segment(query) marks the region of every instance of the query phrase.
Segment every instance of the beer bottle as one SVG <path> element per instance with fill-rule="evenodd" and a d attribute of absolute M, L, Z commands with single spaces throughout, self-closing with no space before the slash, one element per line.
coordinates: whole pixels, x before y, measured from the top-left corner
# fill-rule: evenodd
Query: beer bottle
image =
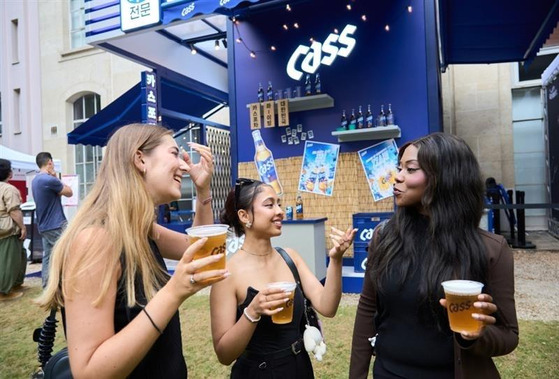
<path fill-rule="evenodd" d="M 360 105 L 358 109 L 357 120 L 357 127 L 358 129 L 362 129 L 364 126 L 364 117 L 362 111 L 362 106 Z"/>
<path fill-rule="evenodd" d="M 370 104 L 369 103 L 365 119 L 365 126 L 368 128 L 372 128 L 374 125 L 373 121 L 373 117 Z"/>
<path fill-rule="evenodd" d="M 268 84 L 266 96 L 267 97 L 267 101 L 269 101 L 273 100 L 273 91 L 272 82 L 270 81 L 269 80 Z"/>
<path fill-rule="evenodd" d="M 302 197 L 300 192 L 298 192 L 296 198 L 296 219 L 299 220 L 303 219 L 304 217 L 303 206 L 303 202 Z"/>
<path fill-rule="evenodd" d="M 310 74 L 307 74 L 305 80 L 305 96 L 308 96 L 312 94 L 312 87 L 311 78 Z"/>
<path fill-rule="evenodd" d="M 340 126 L 339 130 L 343 131 L 348 129 L 348 123 L 346 115 L 345 110 L 343 110 L 341 119 Z"/>
<path fill-rule="evenodd" d="M 388 113 L 386 117 L 386 124 L 389 125 L 394 125 L 394 115 L 391 109 L 391 104 L 389 104 L 388 107 Z"/>
<path fill-rule="evenodd" d="M 315 84 L 314 82 L 315 89 L 315 93 L 317 94 L 321 94 L 321 84 L 320 75 L 318 72 L 315 77 Z"/>
<path fill-rule="evenodd" d="M 277 172 L 272 152 L 267 148 L 262 138 L 259 130 L 255 130 L 252 132 L 255 148 L 255 155 L 254 159 L 261 181 L 272 186 L 278 195 L 282 195 L 282 187 Z"/>
<path fill-rule="evenodd" d="M 352 112 L 349 121 L 349 125 L 348 129 L 351 130 L 355 130 L 356 128 L 356 119 L 354 109 L 352 109 Z"/>
<path fill-rule="evenodd" d="M 259 83 L 258 91 L 257 93 L 259 103 L 264 101 L 264 91 L 261 83 Z"/>
<path fill-rule="evenodd" d="M 383 109 L 384 105 L 381 105 L 381 109 L 378 116 L 377 117 L 377 126 L 386 126 L 386 116 Z"/>

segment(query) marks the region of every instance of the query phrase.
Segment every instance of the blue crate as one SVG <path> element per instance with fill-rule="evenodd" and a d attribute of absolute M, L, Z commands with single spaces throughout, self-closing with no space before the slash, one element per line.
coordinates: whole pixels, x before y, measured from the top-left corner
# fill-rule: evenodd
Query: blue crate
<path fill-rule="evenodd" d="M 354 254 L 354 258 L 353 262 L 354 266 L 354 271 L 358 273 L 365 272 L 366 263 L 367 259 L 367 253 L 368 243 L 359 242 L 355 242 L 353 248 Z"/>
<path fill-rule="evenodd" d="M 375 213 L 357 213 L 353 215 L 353 227 L 358 229 L 355 239 L 355 243 L 363 243 L 367 244 L 371 240 L 373 233 L 374 228 L 382 221 L 391 218 L 394 212 L 377 212 Z"/>

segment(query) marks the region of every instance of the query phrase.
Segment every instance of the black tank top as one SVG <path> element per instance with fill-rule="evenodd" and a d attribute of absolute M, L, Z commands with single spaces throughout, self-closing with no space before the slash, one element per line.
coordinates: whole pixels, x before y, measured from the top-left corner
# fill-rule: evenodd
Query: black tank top
<path fill-rule="evenodd" d="M 304 316 L 303 312 L 304 306 L 303 296 L 298 286 L 295 291 L 294 302 L 294 311 L 292 323 L 287 324 L 274 324 L 270 316 L 262 315 L 260 321 L 257 325 L 252 337 L 247 346 L 246 351 L 262 354 L 266 354 L 289 347 L 294 342 L 302 338 L 301 327 Z M 245 300 L 237 308 L 237 320 L 243 316 L 243 311 L 260 291 L 248 286 Z"/>
<path fill-rule="evenodd" d="M 143 359 L 130 375 L 129 378 L 179 378 L 183 379 L 188 377 L 186 363 L 182 351 L 182 341 L 179 316 L 178 310 L 171 319 L 167 326 Z M 141 312 L 141 308 L 137 305 L 131 308 L 126 306 L 126 288 L 123 274 L 119 280 L 115 308 L 114 321 L 115 333 L 117 333 L 122 329 Z M 147 302 L 143 290 L 143 286 L 141 278 L 137 277 L 135 283 L 136 301 L 144 306 Z M 155 258 L 161 267 L 167 271 L 164 261 L 154 241 L 150 240 L 149 243 Z M 121 258 L 121 264 L 124 270 L 124 258 Z M 161 283 L 162 287 L 168 279 Z"/>

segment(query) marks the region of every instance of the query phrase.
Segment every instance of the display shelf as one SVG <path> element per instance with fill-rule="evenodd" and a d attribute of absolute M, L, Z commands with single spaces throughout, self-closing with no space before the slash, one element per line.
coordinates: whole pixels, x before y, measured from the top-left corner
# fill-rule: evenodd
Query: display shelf
<path fill-rule="evenodd" d="M 391 138 L 397 138 L 401 137 L 401 131 L 398 125 L 391 125 L 389 126 L 385 126 L 362 129 L 349 130 L 343 131 L 334 131 L 330 134 L 338 138 L 338 142 L 347 142 L 369 140 L 381 140 Z"/>
<path fill-rule="evenodd" d="M 318 94 L 320 95 L 315 95 L 293 98 L 288 99 L 289 101 L 289 113 L 304 111 L 327 108 L 330 108 L 334 106 L 334 99 L 330 96 L 326 94 Z M 250 109 L 250 104 L 247 104 L 246 107 Z M 277 108 L 277 101 L 273 101 L 276 105 Z"/>

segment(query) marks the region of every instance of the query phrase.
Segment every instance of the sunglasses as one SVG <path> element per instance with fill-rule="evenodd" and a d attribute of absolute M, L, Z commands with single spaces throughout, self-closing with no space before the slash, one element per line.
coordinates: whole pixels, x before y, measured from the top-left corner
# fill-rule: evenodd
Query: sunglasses
<path fill-rule="evenodd" d="M 256 180 L 245 178 L 239 178 L 236 180 L 235 187 L 235 207 L 238 211 L 239 210 L 238 205 L 241 193 L 242 188 L 246 186 L 250 186 L 256 182 Z M 253 192 L 253 196 L 254 198 L 254 194 Z"/>

